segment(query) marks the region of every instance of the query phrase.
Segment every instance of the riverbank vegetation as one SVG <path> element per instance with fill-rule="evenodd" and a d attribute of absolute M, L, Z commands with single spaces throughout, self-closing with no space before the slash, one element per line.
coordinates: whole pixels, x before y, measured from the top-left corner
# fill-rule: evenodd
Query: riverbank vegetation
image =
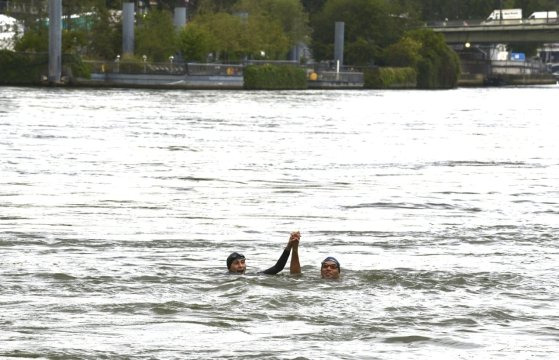
<path fill-rule="evenodd" d="M 417 86 L 428 88 L 443 88 L 455 86 L 458 75 L 457 58 L 441 39 L 428 31 L 418 31 L 429 21 L 485 18 L 491 11 L 500 6 L 522 8 L 525 13 L 546 10 L 558 10 L 559 6 L 554 0 L 401 0 L 397 1 L 383 0 L 193 0 L 181 2 L 188 8 L 188 24 L 179 30 L 173 24 L 173 8 L 182 1 L 172 0 L 136 2 L 135 61 L 161 62 L 170 59 L 188 62 L 243 62 L 249 60 L 297 60 L 304 63 L 311 59 L 318 63 L 332 62 L 334 50 L 334 22 L 345 21 L 344 64 L 355 68 L 394 67 L 410 67 L 417 73 Z M 120 16 L 123 0 L 63 0 L 63 52 L 91 60 L 115 61 L 122 54 L 122 27 Z M 40 54 L 48 51 L 47 0 L 20 0 L 6 10 L 11 15 L 18 18 L 25 26 L 25 34 L 16 42 L 15 51 Z M 28 11 L 30 6 L 35 6 L 32 11 Z"/>
<path fill-rule="evenodd" d="M 405 89 L 416 88 L 417 82 L 417 74 L 414 68 L 408 67 L 376 67 L 378 68 L 368 69 L 364 71 L 364 88 L 371 89 Z"/>
<path fill-rule="evenodd" d="M 244 88 L 251 90 L 274 90 L 297 89 L 307 89 L 307 82 L 306 73 L 304 69 L 298 67 L 288 66 L 280 66 L 268 64 L 262 65 L 251 65 L 244 68 Z"/>
<path fill-rule="evenodd" d="M 0 84 L 5 85 L 9 84 L 20 85 L 31 85 L 40 83 L 45 79 L 41 78 L 48 72 L 48 54 L 44 52 L 40 53 L 21 53 L 4 50 L 0 50 Z M 90 71 L 87 65 L 82 62 L 81 58 L 73 55 L 64 55 L 62 59 L 63 74 L 69 78 L 79 77 L 86 78 L 90 78 Z"/>

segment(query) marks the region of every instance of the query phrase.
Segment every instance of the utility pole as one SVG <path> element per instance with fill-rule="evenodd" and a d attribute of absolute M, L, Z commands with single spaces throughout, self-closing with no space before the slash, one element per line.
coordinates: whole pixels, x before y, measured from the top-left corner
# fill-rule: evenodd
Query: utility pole
<path fill-rule="evenodd" d="M 62 30 L 61 26 L 62 16 L 62 0 L 49 0 L 48 6 L 49 14 L 49 57 L 48 80 L 50 84 L 56 84 L 60 82 L 61 78 L 61 67 L 62 60 L 61 56 L 62 38 Z"/>

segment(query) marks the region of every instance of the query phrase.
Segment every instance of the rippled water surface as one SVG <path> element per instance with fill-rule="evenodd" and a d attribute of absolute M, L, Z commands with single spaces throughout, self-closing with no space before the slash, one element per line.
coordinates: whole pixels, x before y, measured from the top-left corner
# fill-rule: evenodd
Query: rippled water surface
<path fill-rule="evenodd" d="M 0 88 L 0 357 L 67 359 L 174 359 L 200 358 L 487 359 L 559 358 L 559 224 L 559 125 L 556 102 L 559 86 L 529 88 L 463 89 L 448 91 L 357 91 L 241 92 Z M 293 230 L 301 230 L 300 254 L 304 275 L 290 277 L 288 269 L 276 276 L 254 275 L 275 263 Z M 250 276 L 226 275 L 225 259 L 232 250 L 246 254 Z M 319 263 L 326 255 L 336 255 L 342 266 L 341 281 L 320 280 Z"/>

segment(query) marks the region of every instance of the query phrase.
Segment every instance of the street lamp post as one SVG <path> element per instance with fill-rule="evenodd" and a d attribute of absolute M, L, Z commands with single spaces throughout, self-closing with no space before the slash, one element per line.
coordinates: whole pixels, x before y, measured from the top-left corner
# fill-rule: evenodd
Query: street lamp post
<path fill-rule="evenodd" d="M 115 62 L 115 72 L 118 73 L 119 73 L 120 67 L 120 55 L 119 53 L 116 57 Z"/>

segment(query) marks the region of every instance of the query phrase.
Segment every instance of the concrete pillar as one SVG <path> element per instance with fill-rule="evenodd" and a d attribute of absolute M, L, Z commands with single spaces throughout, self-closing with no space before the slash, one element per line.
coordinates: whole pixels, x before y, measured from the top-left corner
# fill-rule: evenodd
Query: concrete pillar
<path fill-rule="evenodd" d="M 343 22 L 336 22 L 335 25 L 335 34 L 334 59 L 335 61 L 339 61 L 339 66 L 343 65 L 344 42 L 344 37 L 345 23 Z"/>
<path fill-rule="evenodd" d="M 176 1 L 176 3 L 174 11 L 174 24 L 177 29 L 179 29 L 183 28 L 186 24 L 187 13 L 186 2 L 183 0 L 178 0 L 180 1 Z"/>
<path fill-rule="evenodd" d="M 128 2 L 124 1 L 123 3 L 122 20 L 123 48 L 123 55 L 126 54 L 133 55 L 134 53 L 134 2 Z"/>
<path fill-rule="evenodd" d="M 48 81 L 51 83 L 59 83 L 61 78 L 62 59 L 61 55 L 62 37 L 62 28 L 61 24 L 62 20 L 62 0 L 49 0 L 48 6 L 49 14 L 49 62 Z"/>

